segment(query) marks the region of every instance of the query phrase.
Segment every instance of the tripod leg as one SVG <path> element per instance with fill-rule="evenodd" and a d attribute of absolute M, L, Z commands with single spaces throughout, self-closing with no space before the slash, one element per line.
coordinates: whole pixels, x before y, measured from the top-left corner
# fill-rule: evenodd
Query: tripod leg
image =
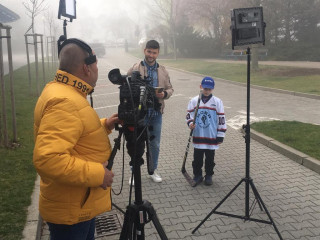
<path fill-rule="evenodd" d="M 113 203 L 112 202 L 112 206 L 113 206 L 122 213 L 125 214 L 125 213 L 120 207 Z"/>
<path fill-rule="evenodd" d="M 237 185 L 225 196 L 225 198 L 220 201 L 220 202 L 201 222 L 192 232 L 193 235 L 203 223 L 217 210 L 230 195 L 234 192 L 243 181 L 245 181 L 244 177 L 243 179 L 241 179 Z"/>
<path fill-rule="evenodd" d="M 262 205 L 258 197 L 259 196 L 257 196 L 255 191 L 253 191 L 254 195 L 255 195 L 255 199 L 257 202 L 261 211 L 263 211 Z M 252 181 L 252 180 L 251 179 L 251 181 Z"/>
<path fill-rule="evenodd" d="M 255 201 L 257 202 L 261 211 L 263 211 L 263 209 L 258 197 L 255 191 L 253 191 L 253 193 L 255 197 L 255 198 L 249 210 L 251 210 L 251 213 L 249 214 L 250 216 L 253 211 L 255 206 Z M 254 181 L 250 178 L 249 178 L 247 179 L 246 180 L 246 184 L 248 181 L 248 189 L 249 191 L 250 182 Z"/>
<path fill-rule="evenodd" d="M 122 229 L 120 236 L 120 240 L 125 240 L 132 239 L 132 226 L 134 222 L 134 220 L 133 218 L 135 214 L 135 211 L 129 206 L 125 214 L 125 216 Z"/>
<path fill-rule="evenodd" d="M 258 197 L 258 202 L 259 200 L 262 205 L 265 211 L 268 216 L 270 221 L 276 232 L 280 240 L 284 240 L 283 239 L 273 220 L 265 205 L 260 196 L 253 182 L 254 181 L 250 181 L 250 185 L 256 197 Z"/>
<path fill-rule="evenodd" d="M 162 240 L 168 240 L 168 239 L 163 228 L 162 227 L 156 214 L 156 212 L 151 204 L 151 203 L 145 201 L 145 206 L 147 210 L 149 217 L 152 221 L 161 239 Z"/>

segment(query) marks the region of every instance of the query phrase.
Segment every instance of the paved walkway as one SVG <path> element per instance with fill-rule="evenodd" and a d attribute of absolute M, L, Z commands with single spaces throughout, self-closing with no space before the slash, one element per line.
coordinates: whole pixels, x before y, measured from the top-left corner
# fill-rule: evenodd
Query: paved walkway
<path fill-rule="evenodd" d="M 261 239 L 266 240 L 278 238 L 272 226 L 250 222 L 244 222 L 238 219 L 213 214 L 195 234 L 190 233 L 245 175 L 245 143 L 239 128 L 242 117 L 246 115 L 246 91 L 244 87 L 229 84 L 222 81 L 217 81 L 214 93 L 224 101 L 227 119 L 230 123 L 224 143 L 216 153 L 215 161 L 216 163 L 213 187 L 201 185 L 194 188 L 190 187 L 182 175 L 180 171 L 189 133 L 184 120 L 187 104 L 190 98 L 198 94 L 201 77 L 183 72 L 173 70 L 169 70 L 175 92 L 171 99 L 167 100 L 163 123 L 161 151 L 159 162 L 159 171 L 165 181 L 161 183 L 154 183 L 147 175 L 146 166 L 142 165 L 142 187 L 143 199 L 150 201 L 155 209 L 159 219 L 169 239 L 201 240 L 238 239 Z M 320 175 L 304 167 L 284 156 L 253 140 L 251 140 L 251 176 L 256 187 L 281 234 L 284 239 L 305 239 L 312 240 L 319 239 L 320 233 Z M 252 118 L 264 120 L 269 119 L 295 120 L 320 124 L 319 100 L 256 90 L 252 90 L 251 111 Z M 125 71 L 137 60 L 122 53 L 108 51 L 106 58 L 99 60 L 99 66 L 100 76 L 94 96 L 94 106 L 101 117 L 108 116 L 117 111 L 117 106 L 119 102 L 119 93 L 118 86 L 111 84 L 107 78 L 107 72 L 116 67 Z M 244 215 L 245 204 L 244 199 L 244 183 L 227 199 L 218 211 L 241 215 Z M 124 162 L 124 186 L 122 192 L 119 196 L 113 194 L 113 202 L 123 210 L 128 205 L 129 193 L 128 179 L 130 174 L 129 163 L 129 156 L 125 153 Z M 119 151 L 115 159 L 114 169 L 115 175 L 113 190 L 118 193 L 121 185 L 122 169 L 122 151 Z M 146 239 L 160 239 L 153 224 L 147 223 L 145 227 Z M 267 216 L 256 205 L 252 217 L 268 220 Z M 192 173 L 191 164 L 193 153 L 191 148 L 187 162 L 187 172 Z M 114 131 L 110 136 L 111 140 L 118 136 L 118 132 Z M 119 239 L 119 234 L 111 237 L 99 239 Z M 42 236 L 43 240 L 48 238 L 46 231 Z M 238 119 L 234 124 L 231 119 Z M 249 199 L 253 200 L 251 192 Z"/>

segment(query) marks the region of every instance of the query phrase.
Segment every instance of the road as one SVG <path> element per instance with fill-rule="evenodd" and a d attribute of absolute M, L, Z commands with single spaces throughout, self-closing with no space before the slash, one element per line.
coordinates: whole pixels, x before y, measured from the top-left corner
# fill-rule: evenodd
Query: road
<path fill-rule="evenodd" d="M 251 121 L 280 120 L 292 120 L 320 125 L 320 104 L 319 100 L 272 92 L 255 89 L 251 89 L 250 102 L 250 115 Z M 246 87 L 239 86 L 230 84 L 222 80 L 216 79 L 216 86 L 213 94 L 222 99 L 224 103 L 228 124 L 236 129 L 240 128 L 246 121 L 247 98 L 246 93 Z M 185 102 L 181 106 L 181 111 L 185 111 L 186 106 L 190 98 L 198 94 L 200 82 L 202 78 L 200 76 L 178 71 L 168 68 L 173 86 L 175 90 L 174 95 L 175 99 L 180 99 Z M 100 77 L 110 83 L 107 79 L 106 67 L 113 68 L 119 68 L 124 75 L 128 69 L 138 60 L 136 58 L 125 54 L 122 49 L 108 49 L 105 58 L 99 60 Z"/>

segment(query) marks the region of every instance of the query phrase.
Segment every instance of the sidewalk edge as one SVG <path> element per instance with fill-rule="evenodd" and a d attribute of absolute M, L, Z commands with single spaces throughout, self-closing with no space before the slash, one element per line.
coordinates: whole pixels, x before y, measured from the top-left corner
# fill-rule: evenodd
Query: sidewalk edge
<path fill-rule="evenodd" d="M 39 231 L 41 230 L 39 226 L 39 213 L 38 206 L 39 200 L 40 182 L 40 178 L 38 174 L 35 183 L 33 192 L 31 196 L 31 203 L 28 208 L 27 215 L 27 221 L 24 228 L 22 235 L 22 240 L 31 240 L 39 238 Z"/>
<path fill-rule="evenodd" d="M 294 161 L 319 174 L 320 174 L 320 161 L 290 147 L 260 133 L 252 129 L 251 128 L 250 136 L 251 138 L 268 147 L 276 151 Z"/>
<path fill-rule="evenodd" d="M 305 93 L 297 92 L 286 90 L 273 88 L 255 85 L 250 84 L 252 85 L 250 85 L 251 88 L 260 90 L 278 93 L 286 94 L 295 96 L 308 98 L 313 99 L 320 100 L 320 95 L 310 94 Z M 227 83 L 240 86 L 246 87 L 248 85 L 245 83 L 237 82 L 225 79 L 219 78 L 212 76 L 216 79 L 215 80 L 227 82 Z M 176 71 L 180 71 L 183 72 L 188 73 L 202 77 L 206 76 L 204 74 L 200 74 L 195 72 L 191 72 L 186 70 L 176 68 L 168 66 L 167 68 L 172 69 Z"/>

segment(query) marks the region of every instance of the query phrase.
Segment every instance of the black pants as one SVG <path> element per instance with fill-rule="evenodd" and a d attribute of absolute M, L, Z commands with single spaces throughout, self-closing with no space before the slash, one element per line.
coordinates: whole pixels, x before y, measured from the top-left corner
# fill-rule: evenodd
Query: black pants
<path fill-rule="evenodd" d="M 192 163 L 193 169 L 193 174 L 196 176 L 202 175 L 203 158 L 205 154 L 205 169 L 206 175 L 213 175 L 214 173 L 213 169 L 214 169 L 215 164 L 214 162 L 215 150 L 205 149 L 200 149 L 194 148 L 194 159 Z"/>

